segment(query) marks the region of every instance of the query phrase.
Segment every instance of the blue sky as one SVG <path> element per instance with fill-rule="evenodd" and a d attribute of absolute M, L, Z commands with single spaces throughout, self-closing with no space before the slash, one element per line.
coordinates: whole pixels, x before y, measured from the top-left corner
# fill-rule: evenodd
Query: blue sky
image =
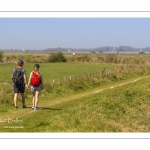
<path fill-rule="evenodd" d="M 138 48 L 143 48 L 149 46 L 150 48 L 150 18 L 0 18 L 0 49 L 13 49 L 11 48 L 20 49 L 36 49 L 55 48 L 59 47 L 66 48 L 94 48 L 104 46 L 114 46 L 112 47 L 121 46 L 130 46 Z"/>

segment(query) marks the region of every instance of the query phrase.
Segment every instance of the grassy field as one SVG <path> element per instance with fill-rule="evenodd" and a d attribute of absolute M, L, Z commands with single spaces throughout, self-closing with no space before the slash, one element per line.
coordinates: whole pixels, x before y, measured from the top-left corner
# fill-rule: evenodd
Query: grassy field
<path fill-rule="evenodd" d="M 31 101 L 32 97 L 30 91 L 25 92 L 28 109 L 22 109 L 20 96 L 19 99 L 19 109 L 15 111 L 13 101 L 13 92 L 12 83 L 10 78 L 12 69 L 16 67 L 16 64 L 0 64 L 1 73 L 0 76 L 0 132 L 150 132 L 150 127 L 149 123 L 150 115 L 149 110 L 150 86 L 149 81 L 150 77 L 146 78 L 150 71 L 145 67 L 143 67 L 143 73 L 136 73 L 131 69 L 122 74 L 118 73 L 115 75 L 110 75 L 98 78 L 89 79 L 88 81 L 82 81 L 70 83 L 70 82 L 65 85 L 52 86 L 46 83 L 45 89 L 40 94 L 39 110 L 35 112 L 31 109 L 32 103 Z M 93 73 L 101 71 L 105 68 L 112 68 L 117 66 L 117 64 L 84 63 L 41 63 L 41 72 L 43 72 L 45 81 L 52 83 L 52 79 L 62 79 L 66 77 Z M 23 66 L 27 71 L 27 76 L 32 70 L 35 63 L 27 63 Z M 138 72 L 140 68 L 134 68 Z"/>
<path fill-rule="evenodd" d="M 3 107 L 0 107 L 0 112 L 1 120 L 5 120 L 6 118 L 10 118 L 16 120 L 16 116 L 20 120 L 24 120 L 21 122 L 15 123 L 11 121 L 8 123 L 0 123 L 0 131 L 9 132 L 150 132 L 150 113 L 149 109 L 150 101 L 150 85 L 149 83 L 150 77 L 137 80 L 131 80 L 123 81 L 115 85 L 108 85 L 103 88 L 97 88 L 79 95 L 75 95 L 68 97 L 64 97 L 60 99 L 55 99 L 55 101 L 51 102 L 47 100 L 41 99 L 39 111 L 35 112 L 30 108 L 14 110 L 11 105 L 4 104 Z M 26 102 L 29 104 L 30 102 Z"/>
<path fill-rule="evenodd" d="M 41 66 L 40 70 L 43 74 L 44 78 L 44 80 L 52 83 L 52 80 L 55 79 L 63 79 L 64 77 L 68 78 L 73 75 L 80 75 L 94 73 L 98 71 L 102 71 L 105 68 L 111 68 L 117 66 L 116 64 L 98 64 L 80 63 L 41 63 L 40 66 Z M 0 78 L 0 83 L 7 82 L 11 83 L 11 74 L 13 69 L 17 67 L 16 64 L 0 64 L 0 71 L 1 69 Z M 25 63 L 24 67 L 23 67 L 27 72 L 27 76 L 29 76 L 29 74 L 33 69 L 34 63 Z"/>

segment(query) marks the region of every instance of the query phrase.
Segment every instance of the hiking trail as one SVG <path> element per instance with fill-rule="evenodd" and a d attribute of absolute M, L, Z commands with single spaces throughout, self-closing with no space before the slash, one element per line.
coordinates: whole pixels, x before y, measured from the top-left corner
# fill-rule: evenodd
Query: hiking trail
<path fill-rule="evenodd" d="M 91 89 L 91 90 L 80 93 L 66 97 L 60 99 L 60 98 L 55 101 L 51 102 L 51 100 L 49 103 L 45 104 L 46 107 L 50 107 L 51 109 L 51 107 L 62 103 L 71 101 L 80 99 L 84 97 L 87 97 L 91 95 L 97 94 L 104 91 L 113 89 L 119 87 L 132 83 L 136 82 L 143 79 L 149 78 L 150 76 L 145 76 L 143 77 L 137 78 L 131 81 L 131 78 L 130 80 L 126 80 L 126 81 L 115 84 L 114 86 L 110 85 L 106 85 L 106 87 L 97 88 Z M 42 109 L 40 109 L 40 103 L 39 105 L 39 110 L 37 111 L 31 110 L 31 108 L 24 109 L 20 109 L 12 111 L 13 112 L 8 112 L 6 116 L 4 117 L 7 118 L 16 116 L 19 117 L 23 117 L 31 113 L 34 113 L 42 111 Z"/>

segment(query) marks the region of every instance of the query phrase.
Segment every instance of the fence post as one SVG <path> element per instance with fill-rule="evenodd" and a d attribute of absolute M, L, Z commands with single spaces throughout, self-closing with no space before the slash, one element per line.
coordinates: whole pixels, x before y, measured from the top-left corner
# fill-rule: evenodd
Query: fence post
<path fill-rule="evenodd" d="M 75 82 L 76 80 L 76 75 L 75 77 Z"/>
<path fill-rule="evenodd" d="M 107 69 L 105 69 L 105 73 L 107 76 Z"/>
<path fill-rule="evenodd" d="M 72 77 L 70 75 L 70 80 L 72 80 Z"/>
<path fill-rule="evenodd" d="M 88 79 L 88 74 L 86 74 L 86 79 Z"/>
<path fill-rule="evenodd" d="M 78 77 L 78 80 L 80 80 L 80 74 Z"/>
<path fill-rule="evenodd" d="M 58 80 L 58 84 L 60 84 L 61 83 L 59 78 Z"/>
<path fill-rule="evenodd" d="M 82 75 L 82 79 L 84 79 L 84 75 Z"/>
<path fill-rule="evenodd" d="M 66 78 L 64 78 L 64 82 L 66 82 Z"/>
<path fill-rule="evenodd" d="M 98 72 L 96 72 L 96 77 L 98 77 Z"/>
<path fill-rule="evenodd" d="M 99 76 L 101 77 L 101 72 L 99 72 Z"/>
<path fill-rule="evenodd" d="M 55 84 L 55 80 L 53 78 L 53 86 Z"/>

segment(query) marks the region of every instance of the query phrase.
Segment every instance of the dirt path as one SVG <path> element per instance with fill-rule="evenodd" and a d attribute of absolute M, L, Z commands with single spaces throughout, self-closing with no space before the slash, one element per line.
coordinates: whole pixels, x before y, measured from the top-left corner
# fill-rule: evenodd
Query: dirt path
<path fill-rule="evenodd" d="M 132 83 L 139 81 L 139 80 L 149 78 L 150 76 L 145 76 L 143 77 L 137 78 L 133 80 L 129 79 L 131 80 L 127 80 L 120 83 L 115 84 L 114 86 L 110 85 L 108 85 L 104 88 L 100 87 L 102 88 L 95 88 L 89 91 L 84 92 L 74 95 L 69 96 L 65 98 L 59 99 L 55 101 L 51 102 L 47 104 L 46 103 L 46 107 L 50 107 L 66 102 L 79 99 L 83 97 L 85 97 L 96 94 L 102 92 L 106 90 L 109 90 L 119 87 Z M 34 113 L 41 111 L 43 109 L 38 109 L 40 110 L 36 111 L 29 109 L 17 109 L 19 110 L 14 110 L 11 112 L 9 112 L 5 115 L 3 116 L 6 118 L 14 116 L 21 117 L 23 117 L 27 115 L 27 114 Z M 40 104 L 44 106 L 42 103 Z M 2 118 L 4 117 L 0 117 L 1 118 Z"/>
<path fill-rule="evenodd" d="M 10 84 L 12 83 L 6 82 L 0 82 L 0 84 Z"/>
<path fill-rule="evenodd" d="M 127 84 L 133 83 L 145 78 L 145 79 L 149 77 L 150 77 L 150 76 L 146 76 L 144 77 L 139 78 L 132 80 L 134 81 L 128 81 L 117 84 L 113 86 L 108 85 L 107 87 L 103 88 L 97 88 L 90 91 L 81 93 L 76 95 L 77 96 L 71 96 L 66 99 L 62 99 L 61 101 L 57 101 L 52 104 L 48 105 L 51 106 L 56 105 L 61 103 L 77 99 L 88 96 L 99 93 L 103 91 L 112 89 L 118 87 L 120 87 Z"/>

